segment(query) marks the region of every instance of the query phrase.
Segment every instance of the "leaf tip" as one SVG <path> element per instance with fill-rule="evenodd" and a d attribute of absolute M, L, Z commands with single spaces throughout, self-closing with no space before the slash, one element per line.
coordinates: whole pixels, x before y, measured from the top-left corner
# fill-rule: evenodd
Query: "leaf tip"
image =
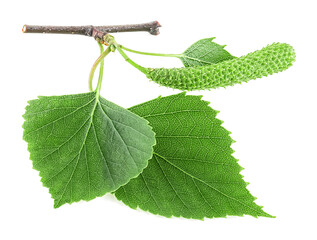
<path fill-rule="evenodd" d="M 60 208 L 59 207 L 63 204 L 58 203 L 60 202 L 60 200 L 56 201 L 58 200 L 54 199 L 54 206 L 53 204 L 54 209 Z"/>

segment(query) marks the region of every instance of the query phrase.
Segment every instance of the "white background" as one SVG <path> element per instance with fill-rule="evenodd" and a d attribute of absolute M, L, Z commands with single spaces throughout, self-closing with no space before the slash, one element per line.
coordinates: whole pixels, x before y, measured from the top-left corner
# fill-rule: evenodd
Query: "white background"
<path fill-rule="evenodd" d="M 317 92 L 316 9 L 313 5 L 315 1 L 269 1 L 201 1 L 106 1 L 41 1 L 25 0 L 21 1 L 1 1 L 0 56 L 1 97 L 0 152 L 0 239 L 79 239 L 244 239 L 317 239 L 316 227 L 317 157 L 317 119 L 316 114 Z M 103 25 L 147 22 L 157 20 L 163 25 L 160 36 L 153 36 L 147 33 L 129 33 L 115 34 L 117 41 L 126 46 L 138 50 L 167 53 L 180 53 L 197 40 L 208 37 L 217 37 L 216 43 L 229 45 L 225 48 L 237 57 L 275 42 L 285 42 L 294 46 L 297 56 L 294 66 L 285 72 L 232 87 L 208 91 L 196 91 L 191 94 L 203 94 L 205 100 L 210 101 L 213 108 L 221 111 L 218 116 L 237 142 L 233 145 L 234 155 L 245 169 L 242 173 L 250 184 L 248 188 L 254 196 L 259 198 L 255 201 L 276 218 L 231 217 L 220 219 L 207 219 L 203 221 L 161 217 L 127 207 L 109 194 L 89 202 L 80 202 L 54 209 L 52 200 L 47 189 L 42 186 L 38 172 L 33 170 L 26 144 L 22 139 L 23 112 L 28 100 L 41 95 L 56 95 L 88 92 L 87 78 L 91 67 L 100 52 L 93 39 L 83 36 L 28 34 L 21 34 L 22 24 L 61 25 Z M 150 83 L 143 74 L 123 61 L 119 53 L 114 53 L 106 59 L 105 76 L 101 93 L 106 98 L 124 107 L 129 107 L 157 97 L 180 92 Z M 181 66 L 180 60 L 127 54 L 143 66 Z"/>

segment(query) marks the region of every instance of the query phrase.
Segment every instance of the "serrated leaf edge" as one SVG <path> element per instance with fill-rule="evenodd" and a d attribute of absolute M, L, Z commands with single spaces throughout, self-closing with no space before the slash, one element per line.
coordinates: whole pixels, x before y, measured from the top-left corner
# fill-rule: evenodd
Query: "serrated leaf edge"
<path fill-rule="evenodd" d="M 55 203 L 56 199 L 53 198 L 51 190 L 43 181 L 43 177 L 40 170 L 36 168 L 34 163 L 32 159 L 30 158 L 28 159 L 32 161 L 32 169 L 38 171 L 38 175 L 41 179 L 39 180 L 42 182 L 42 186 L 48 189 L 48 191 L 51 197 L 54 201 L 54 208 L 56 209 L 64 205 L 71 205 L 71 204 L 83 201 L 88 202 L 99 197 L 101 197 L 108 193 L 112 193 L 114 192 L 121 187 L 127 184 L 128 182 L 119 186 L 114 190 L 111 192 L 107 192 L 99 194 L 92 198 L 88 200 L 84 199 L 73 201 L 70 203 L 65 203 L 61 205 L 56 206 Z M 143 118 L 154 134 L 154 142 L 152 146 L 152 154 L 151 156 L 147 161 L 145 166 L 142 170 L 138 175 L 134 176 L 129 180 L 131 180 L 138 177 L 148 165 L 149 160 L 151 160 L 153 156 L 153 149 L 156 144 L 156 137 L 155 139 L 156 134 L 153 130 L 153 128 L 149 123 L 149 121 L 144 118 Z M 39 96 L 35 99 L 29 100 L 26 102 L 28 103 L 25 108 L 25 112 L 22 116 L 26 122 L 25 116 L 27 110 L 30 105 L 31 102 L 40 100 L 41 98 L 46 97 L 53 97 L 51 96 Z M 24 127 L 24 123 L 22 124 L 23 134 L 23 140 L 28 144 L 27 149 L 30 154 L 31 154 L 29 147 L 29 143 L 24 140 L 24 134 L 25 130 Z M 141 117 L 136 114 L 130 111 L 134 116 Z M 68 96 L 66 95 L 59 95 L 62 96 Z M 129 112 L 129 109 L 125 109 L 128 110 Z"/>
<path fill-rule="evenodd" d="M 174 218 L 172 217 L 179 218 L 200 220 L 204 221 L 206 219 L 213 219 L 217 217 L 210 218 L 208 217 L 199 218 L 187 217 L 185 217 L 181 215 L 177 215 L 163 216 L 156 212 L 140 207 L 140 205 L 135 205 L 137 206 L 133 207 L 125 203 L 124 202 L 123 200 L 118 198 L 116 192 L 112 192 L 120 202 L 134 210 L 139 209 L 143 211 L 148 212 L 155 215 L 168 218 Z M 267 213 L 263 211 L 263 213 L 265 213 L 265 215 L 258 216 L 254 216 L 246 214 L 238 215 L 227 215 L 221 218 L 226 218 L 232 216 L 232 217 L 239 216 L 251 216 L 255 218 L 262 217 L 276 218 L 276 216 L 271 215 Z M 190 96 L 197 97 L 199 100 L 203 102 L 207 106 L 209 106 L 210 102 L 208 101 L 202 100 L 203 95 L 187 95 Z M 219 126 L 223 128 L 228 132 L 228 136 L 229 136 L 231 140 L 231 144 L 235 142 L 237 142 L 231 138 L 231 132 L 227 130 L 222 126 L 224 121 L 221 120 L 217 118 L 217 119 L 221 121 L 221 123 Z M 239 160 L 234 157 L 234 158 L 241 169 L 239 173 L 240 177 L 244 180 L 244 176 L 240 172 L 245 169 L 238 164 Z M 159 97 L 149 101 L 145 103 L 139 104 L 133 107 L 133 108 L 145 104 L 147 104 L 163 97 L 159 96 Z M 246 183 L 246 189 L 254 199 L 253 203 L 257 198 L 253 196 L 250 192 L 247 187 L 247 186 L 251 183 L 243 181 Z M 186 96 L 188 92 L 184 91 L 182 92 L 175 95 L 181 95 Z M 215 119 L 220 111 L 216 110 L 215 110 L 216 112 Z M 261 209 L 263 209 L 263 205 L 256 205 Z M 235 152 L 230 145 L 230 149 L 232 150 L 232 154 L 231 155 Z M 153 157 L 154 155 L 155 154 L 159 156 L 161 156 L 153 152 Z M 162 158 L 166 161 L 164 157 Z M 255 210 L 253 210 L 257 212 L 259 211 Z"/>

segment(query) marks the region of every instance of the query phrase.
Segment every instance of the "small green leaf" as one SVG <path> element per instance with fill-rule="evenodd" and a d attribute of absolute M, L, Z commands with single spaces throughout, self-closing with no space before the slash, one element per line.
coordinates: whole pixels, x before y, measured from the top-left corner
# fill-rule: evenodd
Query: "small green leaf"
<path fill-rule="evenodd" d="M 233 56 L 228 52 L 224 49 L 225 45 L 220 45 L 212 41 L 216 38 L 205 38 L 207 39 L 202 39 L 198 41 L 192 45 L 182 54 L 180 58 L 183 63 L 185 67 L 202 66 L 207 65 L 214 64 L 235 58 L 234 56 Z"/>
<path fill-rule="evenodd" d="M 221 126 L 222 122 L 216 118 L 217 111 L 209 107 L 207 102 L 201 100 L 201 96 L 187 96 L 183 93 L 156 99 L 131 108 L 130 110 L 148 120 L 156 134 L 157 143 L 154 149 L 153 157 L 149 162 L 148 167 L 136 178 L 116 191 L 115 196 L 133 209 L 138 207 L 146 211 L 168 217 L 172 216 L 198 219 L 220 217 L 231 215 L 240 216 L 244 215 L 273 217 L 263 211 L 261 207 L 254 203 L 255 199 L 246 188 L 247 184 L 240 173 L 242 169 L 232 155 L 231 145 L 233 141 L 230 137 L 228 131 Z"/>
<path fill-rule="evenodd" d="M 101 97 L 95 92 L 73 95 L 43 97 L 30 101 L 26 108 L 23 138 L 27 142 L 34 168 L 39 171 L 44 186 L 48 187 L 54 201 L 54 207 L 56 208 L 66 203 L 76 202 L 80 200 L 89 200 L 115 190 L 126 183 L 132 178 L 136 177 L 147 165 L 149 160 L 152 156 L 153 146 L 155 142 L 155 135 L 147 121 L 131 112 L 112 103 Z"/>

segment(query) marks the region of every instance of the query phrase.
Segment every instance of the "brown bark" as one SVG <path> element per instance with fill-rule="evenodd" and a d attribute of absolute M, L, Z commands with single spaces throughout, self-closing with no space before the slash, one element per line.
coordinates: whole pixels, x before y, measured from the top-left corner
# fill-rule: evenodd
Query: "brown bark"
<path fill-rule="evenodd" d="M 90 25 L 86 26 L 51 26 L 29 25 L 24 25 L 22 29 L 23 33 L 45 33 L 66 34 L 75 34 L 88 36 L 98 38 L 103 34 L 104 35 L 108 33 L 127 32 L 146 31 L 153 35 L 159 35 L 159 27 L 161 27 L 158 21 L 154 21 L 149 23 L 137 24 L 120 25 L 98 26 L 94 26 Z"/>

